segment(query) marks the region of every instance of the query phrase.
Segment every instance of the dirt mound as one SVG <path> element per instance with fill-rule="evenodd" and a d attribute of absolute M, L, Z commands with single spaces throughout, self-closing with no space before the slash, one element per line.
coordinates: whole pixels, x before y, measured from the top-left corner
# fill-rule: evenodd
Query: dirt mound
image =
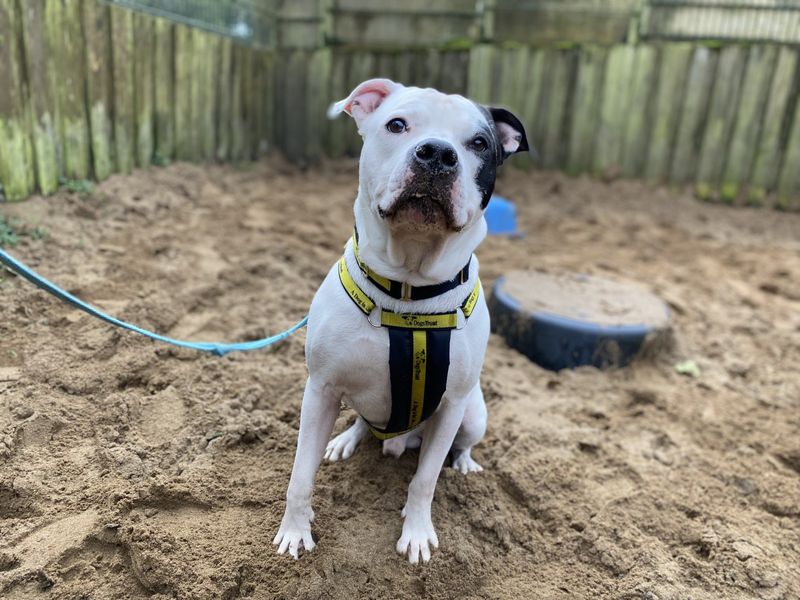
<path fill-rule="evenodd" d="M 412 568 L 393 551 L 401 526 L 400 512 L 417 457 L 413 452 L 396 461 L 381 456 L 378 442 L 366 443 L 349 462 L 322 465 L 315 494 L 317 549 L 296 562 L 276 554 L 271 542 L 280 520 L 292 461 L 304 378 L 303 331 L 269 351 L 216 358 L 160 345 L 93 320 L 5 273 L 0 281 L 0 591 L 4 598 L 170 598 L 646 598 L 650 599 L 793 598 L 800 596 L 800 242 L 800 216 L 712 206 L 641 184 L 568 179 L 558 174 L 510 172 L 497 188 L 518 201 L 523 239 L 491 238 L 479 250 L 484 286 L 509 269 L 568 270 L 637 281 L 669 302 L 675 323 L 676 347 L 671 356 L 608 373 L 589 368 L 552 374 L 539 368 L 492 336 L 482 381 L 490 413 L 489 434 L 475 451 L 486 472 L 468 478 L 445 468 L 432 507 L 441 545 L 428 566 Z M 245 169 L 180 165 L 111 178 L 86 198 L 63 194 L 1 209 L 49 232 L 43 240 L 24 237 L 15 254 L 67 289 L 127 320 L 177 337 L 235 341 L 268 335 L 298 320 L 351 232 L 357 169 L 348 162 L 301 174 L 274 161 Z M 679 376 L 671 365 L 683 358 L 697 361 L 700 376 Z M 336 423 L 339 432 L 354 416 L 346 411 Z"/>

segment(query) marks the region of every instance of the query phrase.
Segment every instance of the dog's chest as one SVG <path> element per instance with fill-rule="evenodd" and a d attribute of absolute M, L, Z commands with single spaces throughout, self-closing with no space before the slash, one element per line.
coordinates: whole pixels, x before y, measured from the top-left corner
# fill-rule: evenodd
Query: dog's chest
<path fill-rule="evenodd" d="M 306 356 L 310 377 L 327 392 L 352 408 L 374 426 L 382 427 L 388 422 L 392 408 L 392 392 L 390 372 L 390 340 L 388 327 L 373 327 L 343 291 L 337 277 L 329 274 L 312 302 L 306 350 Z M 465 395 L 477 382 L 488 335 L 488 314 L 482 297 L 478 308 L 464 329 L 451 331 L 448 364 L 430 364 L 429 368 L 447 370 L 445 398 L 449 395 Z"/>

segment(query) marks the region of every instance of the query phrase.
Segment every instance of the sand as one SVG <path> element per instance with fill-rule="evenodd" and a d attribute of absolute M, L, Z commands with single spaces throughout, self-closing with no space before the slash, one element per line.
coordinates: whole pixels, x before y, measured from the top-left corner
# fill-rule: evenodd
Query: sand
<path fill-rule="evenodd" d="M 636 281 L 668 302 L 674 319 L 675 347 L 669 354 L 604 373 L 591 368 L 554 373 L 539 368 L 492 336 L 482 381 L 490 413 L 488 435 L 473 453 L 486 472 L 466 477 L 445 468 L 432 507 L 441 545 L 428 566 L 410 566 L 394 553 L 401 509 L 417 456 L 414 451 L 397 460 L 381 456 L 378 442 L 366 442 L 351 460 L 321 467 L 315 495 L 317 549 L 297 562 L 276 554 L 271 543 L 281 517 L 294 449 L 305 370 L 302 332 L 271 350 L 219 358 L 157 344 L 93 320 L 5 273 L 0 284 L 0 595 L 4 598 L 180 599 L 223 598 L 381 599 L 448 598 L 791 599 L 800 593 L 800 215 L 704 205 L 678 193 L 629 182 L 604 183 L 554 174 L 508 172 L 497 191 L 518 201 L 523 239 L 490 238 L 479 249 L 484 285 L 512 269 L 565 270 Z M 180 165 L 112 177 L 86 198 L 65 194 L 0 208 L 48 231 L 44 240 L 24 237 L 15 254 L 71 291 L 127 320 L 174 336 L 235 341 L 266 335 L 299 320 L 351 231 L 357 168 L 349 162 L 300 173 L 274 160 L 245 169 Z M 683 359 L 697 362 L 699 377 L 680 376 L 672 366 Z M 354 418 L 342 412 L 337 432 Z"/>

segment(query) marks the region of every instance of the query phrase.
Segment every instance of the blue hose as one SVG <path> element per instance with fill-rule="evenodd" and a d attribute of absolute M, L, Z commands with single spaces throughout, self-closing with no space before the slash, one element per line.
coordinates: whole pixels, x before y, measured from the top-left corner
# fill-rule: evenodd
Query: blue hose
<path fill-rule="evenodd" d="M 158 341 L 177 346 L 210 353 L 219 356 L 223 356 L 230 352 L 237 351 L 250 351 L 264 348 L 283 340 L 307 324 L 308 316 L 303 317 L 299 322 L 282 332 L 263 339 L 237 343 L 194 342 L 179 340 L 158 334 L 115 318 L 83 301 L 49 281 L 4 251 L 0 248 L 0 261 L 12 271 L 23 277 L 35 285 L 67 303 L 101 320 L 124 329 L 132 331 Z"/>

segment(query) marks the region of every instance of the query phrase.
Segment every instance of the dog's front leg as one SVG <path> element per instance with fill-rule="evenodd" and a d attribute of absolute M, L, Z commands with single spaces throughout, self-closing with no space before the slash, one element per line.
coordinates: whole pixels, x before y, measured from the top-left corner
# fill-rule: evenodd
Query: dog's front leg
<path fill-rule="evenodd" d="M 328 440 L 331 435 L 340 404 L 337 399 L 329 397 L 309 378 L 306 384 L 301 410 L 299 436 L 293 469 L 287 491 L 285 512 L 278 532 L 273 541 L 281 555 L 287 551 L 297 560 L 300 547 L 310 552 L 315 546 L 311 532 L 311 523 L 314 518 L 311 501 L 314 479 Z"/>
<path fill-rule="evenodd" d="M 401 536 L 397 543 L 397 552 L 408 557 L 410 563 L 417 564 L 421 555 L 423 563 L 430 559 L 430 547 L 438 548 L 438 540 L 431 518 L 431 506 L 435 488 L 441 470 L 461 423 L 465 409 L 465 402 L 450 402 L 445 400 L 426 425 L 421 448 L 418 468 L 409 486 L 406 504 L 402 512 L 404 522 Z"/>

